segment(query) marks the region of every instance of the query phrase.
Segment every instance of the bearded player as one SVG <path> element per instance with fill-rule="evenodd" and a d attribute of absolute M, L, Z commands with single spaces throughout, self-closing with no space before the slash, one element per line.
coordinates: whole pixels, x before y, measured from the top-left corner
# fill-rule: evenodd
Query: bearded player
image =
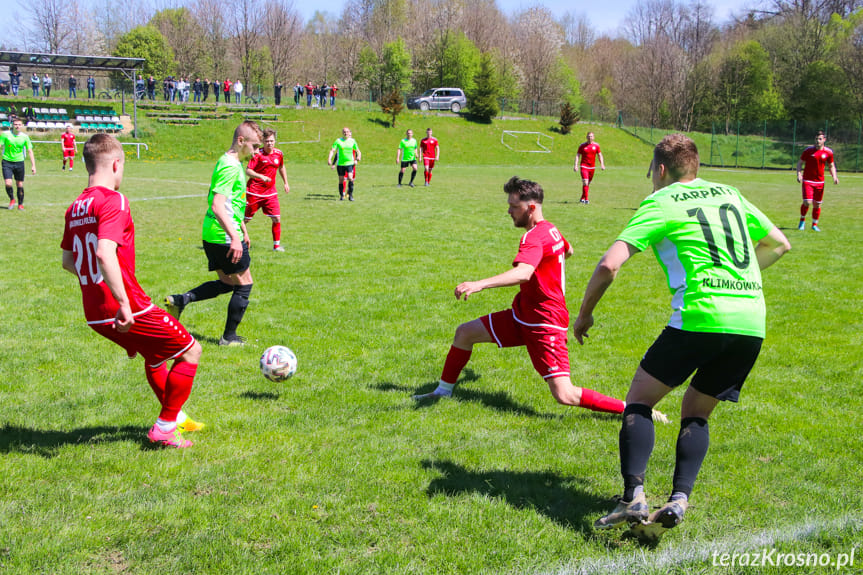
<path fill-rule="evenodd" d="M 280 244 L 281 231 L 280 216 L 280 207 L 276 185 L 276 173 L 280 175 L 284 184 L 284 190 L 286 194 L 291 193 L 287 177 L 282 150 L 275 148 L 276 132 L 271 129 L 263 131 L 263 147 L 253 155 L 246 170 L 249 179 L 247 183 L 247 200 L 244 217 L 246 225 L 251 220 L 258 209 L 262 209 L 263 213 L 271 219 L 272 223 L 273 251 L 284 252 L 284 248 Z"/>
<path fill-rule="evenodd" d="M 135 244 L 134 229 L 128 199 L 118 191 L 122 181 L 125 159 L 121 144 L 113 136 L 103 133 L 94 135 L 84 146 L 83 157 L 89 177 L 88 186 L 66 211 L 62 248 L 62 267 L 78 278 L 81 290 L 86 321 L 94 331 L 124 348 L 131 359 L 139 353 L 144 358 L 146 376 L 161 406 L 159 416 L 147 435 L 150 441 L 168 447 L 183 448 L 193 444 L 182 437 L 181 431 L 194 431 L 204 426 L 188 418 L 181 410 L 191 392 L 202 347 L 175 318 L 153 304 L 135 278 Z M 173 361 L 170 371 L 166 364 Z"/>
<path fill-rule="evenodd" d="M 601 152 L 600 147 L 594 140 L 594 132 L 587 132 L 587 141 L 581 144 L 578 149 L 573 168 L 576 173 L 580 173 L 582 180 L 582 194 L 580 202 L 584 204 L 589 204 L 589 188 L 595 173 L 596 159 L 597 157 L 600 163 L 601 169 L 605 170 L 604 159 Z"/>
<path fill-rule="evenodd" d="M 833 153 L 831 149 L 825 146 L 826 137 L 823 131 L 818 131 L 815 139 L 816 144 L 805 149 L 801 155 L 797 165 L 797 179 L 802 185 L 803 202 L 800 208 L 800 218 L 798 227 L 801 231 L 805 229 L 805 218 L 810 206 L 813 206 L 812 219 L 812 231 L 821 231 L 818 225 L 823 197 L 825 183 L 824 170 L 828 167 L 835 185 L 839 184 Z"/>

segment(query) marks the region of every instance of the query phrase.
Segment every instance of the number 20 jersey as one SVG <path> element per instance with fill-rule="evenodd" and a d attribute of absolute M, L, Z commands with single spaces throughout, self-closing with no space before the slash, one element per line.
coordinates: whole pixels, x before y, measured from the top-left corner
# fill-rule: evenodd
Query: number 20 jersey
<path fill-rule="evenodd" d="M 117 243 L 117 254 L 123 281 L 132 312 L 136 315 L 151 308 L 152 302 L 138 283 L 135 274 L 134 226 L 127 198 L 119 192 L 102 187 L 92 187 L 84 190 L 66 211 L 64 233 L 60 248 L 73 252 L 74 263 L 81 288 L 85 315 L 88 324 L 106 323 L 114 319 L 119 306 L 104 280 L 96 256 L 98 239 L 108 239 Z"/>
<path fill-rule="evenodd" d="M 659 190 L 647 197 L 617 239 L 625 242 L 641 250 L 651 247 L 665 272 L 672 297 L 672 315 L 668 325 L 685 331 L 727 333 L 764 337 L 766 315 L 760 270 L 755 253 L 755 244 L 767 235 L 774 226 L 766 216 L 750 203 L 733 187 L 697 179 L 686 183 L 677 182 Z"/>

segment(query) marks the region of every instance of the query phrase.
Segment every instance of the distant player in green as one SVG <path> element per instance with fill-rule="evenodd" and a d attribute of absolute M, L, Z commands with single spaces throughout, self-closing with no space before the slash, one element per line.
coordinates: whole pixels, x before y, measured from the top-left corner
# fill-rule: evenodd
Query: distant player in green
<path fill-rule="evenodd" d="M 208 199 L 208 208 L 204 218 L 202 231 L 203 247 L 208 259 L 209 271 L 217 272 L 218 280 L 207 282 L 185 293 L 167 296 L 165 301 L 168 311 L 178 318 L 186 306 L 193 302 L 214 298 L 225 293 L 232 293 L 224 331 L 218 345 L 226 346 L 243 345 L 246 340 L 235 333 L 248 305 L 253 282 L 250 270 L 249 241 L 244 221 L 246 201 L 246 181 L 244 164 L 261 144 L 263 134 L 256 122 L 246 121 L 236 127 L 231 147 L 218 161 L 212 175 Z"/>
<path fill-rule="evenodd" d="M 32 143 L 28 135 L 22 131 L 24 123 L 16 117 L 12 122 L 11 130 L 3 132 L 0 136 L 0 147 L 2 147 L 2 170 L 6 191 L 9 198 L 9 204 L 8 209 L 15 209 L 15 199 L 13 193 L 13 178 L 17 186 L 18 209 L 23 211 L 25 166 L 25 157 L 29 151 L 32 173 L 36 175 L 36 166 Z"/>
<path fill-rule="evenodd" d="M 339 192 L 340 200 L 344 200 L 347 187 L 347 195 L 350 201 L 354 200 L 353 194 L 354 188 L 355 166 L 361 159 L 361 153 L 356 142 L 352 137 L 351 129 L 345 127 L 343 130 L 343 136 L 335 141 L 330 151 L 328 159 L 328 164 L 332 169 L 336 169 L 339 177 Z M 334 163 L 334 156 L 337 158 Z"/>
<path fill-rule="evenodd" d="M 666 274 L 672 297 L 672 315 L 666 328 L 645 354 L 631 382 L 618 443 L 625 491 L 615 510 L 595 522 L 595 528 L 606 529 L 630 523 L 636 536 L 652 540 L 682 520 L 697 475 L 708 449 L 709 437 L 707 420 L 719 401 L 738 401 L 740 390 L 759 353 L 765 333 L 765 307 L 760 270 L 769 267 L 791 248 L 787 237 L 733 187 L 698 179 L 699 156 L 694 142 L 680 133 L 667 136 L 655 147 L 651 175 L 655 192 L 646 198 L 619 237 L 600 260 L 588 284 L 579 314 L 572 329 L 580 345 L 593 325 L 593 311 L 623 265 L 634 254 L 651 247 Z M 674 388 L 686 381 L 695 372 L 683 398 L 672 492 L 667 503 L 650 515 L 643 485 L 648 461 L 654 445 L 652 408 Z"/>
<path fill-rule="evenodd" d="M 398 178 L 398 186 L 401 187 L 404 173 L 407 167 L 411 165 L 412 171 L 409 186 L 414 187 L 414 180 L 417 173 L 417 158 L 418 142 L 413 136 L 412 130 L 408 129 L 406 132 L 406 137 L 400 141 L 397 157 L 397 163 L 400 163 L 400 170 Z"/>

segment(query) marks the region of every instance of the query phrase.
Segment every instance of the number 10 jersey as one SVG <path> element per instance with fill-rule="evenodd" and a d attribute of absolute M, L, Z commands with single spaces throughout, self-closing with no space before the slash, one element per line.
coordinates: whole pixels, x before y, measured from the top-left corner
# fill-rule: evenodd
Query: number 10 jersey
<path fill-rule="evenodd" d="M 742 334 L 764 338 L 765 332 L 765 308 L 760 270 L 755 253 L 755 244 L 767 235 L 774 226 L 766 216 L 750 203 L 733 187 L 705 181 L 699 178 L 685 183 L 677 182 L 655 192 L 646 198 L 618 238 L 640 250 L 652 247 L 657 259 L 664 270 L 672 297 L 672 315 L 668 325 L 686 331 Z"/>

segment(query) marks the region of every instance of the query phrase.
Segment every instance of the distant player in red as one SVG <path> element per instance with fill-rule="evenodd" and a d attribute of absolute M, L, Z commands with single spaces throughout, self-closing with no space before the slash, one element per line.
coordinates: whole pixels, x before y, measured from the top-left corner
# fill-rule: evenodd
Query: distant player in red
<path fill-rule="evenodd" d="M 826 137 L 823 131 L 818 131 L 815 139 L 816 145 L 806 148 L 801 155 L 797 165 L 797 180 L 802 183 L 802 190 L 803 202 L 800 208 L 800 218 L 797 230 L 804 230 L 806 215 L 810 206 L 814 203 L 812 218 L 812 230 L 821 231 L 818 225 L 823 197 L 825 182 L 824 172 L 827 165 L 835 185 L 839 184 L 838 177 L 832 150 L 825 146 Z"/>
<path fill-rule="evenodd" d="M 127 198 L 118 191 L 122 181 L 125 159 L 121 144 L 113 136 L 103 133 L 94 135 L 85 145 L 83 155 L 89 178 L 88 186 L 66 211 L 64 232 L 61 244 L 63 268 L 76 276 L 80 284 L 86 321 L 93 330 L 124 348 L 131 359 L 140 353 L 145 361 L 146 376 L 161 405 L 160 414 L 148 435 L 150 441 L 171 447 L 182 448 L 193 445 L 182 437 L 181 431 L 193 431 L 201 428 L 202 424 L 192 421 L 181 410 L 190 394 L 201 353 L 201 346 L 175 318 L 153 304 L 135 278 L 135 248 L 134 227 Z M 169 371 L 165 364 L 172 359 L 174 363 Z"/>
<path fill-rule="evenodd" d="M 61 143 L 63 158 L 62 169 L 65 170 L 67 159 L 69 163 L 69 171 L 72 171 L 74 164 L 74 158 L 76 151 L 76 146 L 75 135 L 72 131 L 72 126 L 67 123 L 65 131 L 61 136 Z"/>
<path fill-rule="evenodd" d="M 498 275 L 477 281 L 462 282 L 455 289 L 455 298 L 466 298 L 485 289 L 519 285 L 520 289 L 510 309 L 496 312 L 461 325 L 457 328 L 437 388 L 430 393 L 414 396 L 416 400 L 433 399 L 450 396 L 462 370 L 470 358 L 475 343 L 495 343 L 500 347 L 526 346 L 535 369 L 547 383 L 553 396 L 560 404 L 611 413 L 622 413 L 625 406 L 623 401 L 606 396 L 589 389 L 576 387 L 571 383 L 567 339 L 569 316 L 565 300 L 565 260 L 575 251 L 553 224 L 544 219 L 542 214 L 543 190 L 537 183 L 513 177 L 503 187 L 508 196 L 509 214 L 516 226 L 527 230 L 520 240 L 518 253 L 511 269 Z"/>
<path fill-rule="evenodd" d="M 424 168 L 425 186 L 429 186 L 432 176 L 432 171 L 436 162 L 439 158 L 439 141 L 432 136 L 432 128 L 427 128 L 427 137 L 421 140 L 420 145 L 420 155 Z"/>
<path fill-rule="evenodd" d="M 594 132 L 587 132 L 587 141 L 581 144 L 578 149 L 573 168 L 576 173 L 580 173 L 582 180 L 582 194 L 580 202 L 584 204 L 589 204 L 589 186 L 594 176 L 596 164 L 595 161 L 598 156 L 601 169 L 605 170 L 604 160 L 599 145 L 594 142 Z"/>
<path fill-rule="evenodd" d="M 275 148 L 276 134 L 274 130 L 268 129 L 263 132 L 264 139 L 263 146 L 250 160 L 246 172 L 249 177 L 247 184 L 247 200 L 244 219 L 247 224 L 259 209 L 272 220 L 273 251 L 284 252 L 284 248 L 280 244 L 281 231 L 280 216 L 280 207 L 276 185 L 276 174 L 280 174 L 284 184 L 284 190 L 287 195 L 290 191 L 283 155 L 281 151 Z"/>

